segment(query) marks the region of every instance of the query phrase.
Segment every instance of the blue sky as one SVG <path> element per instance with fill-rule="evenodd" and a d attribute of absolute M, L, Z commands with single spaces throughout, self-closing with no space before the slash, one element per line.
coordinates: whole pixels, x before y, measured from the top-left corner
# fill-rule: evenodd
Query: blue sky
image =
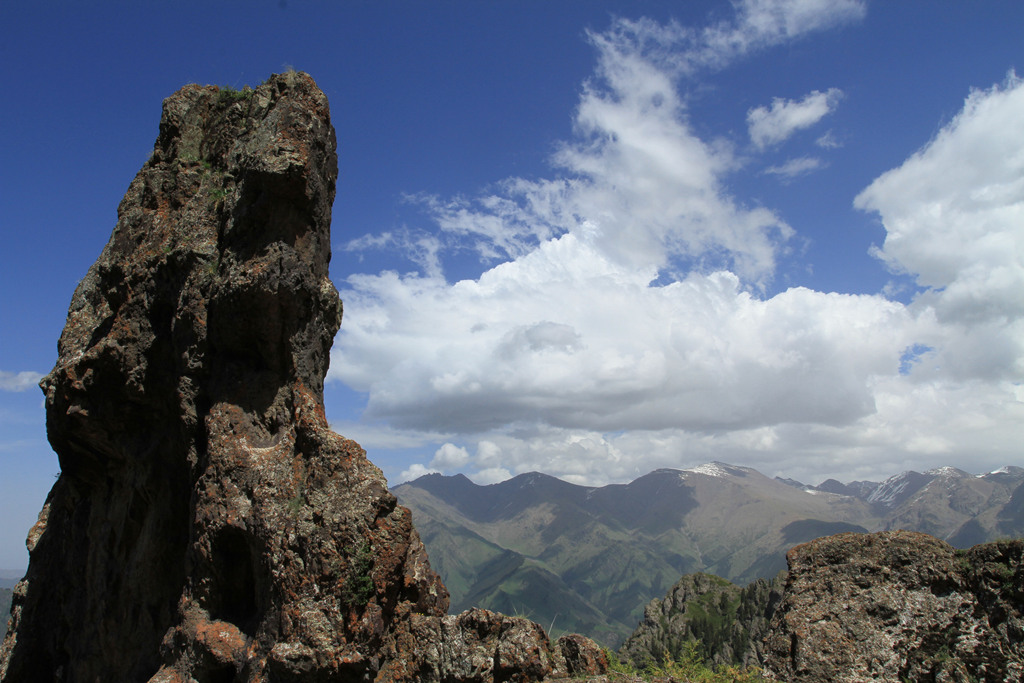
<path fill-rule="evenodd" d="M 587 1 L 6 3 L 0 11 L 0 55 L 9 66 L 0 112 L 2 262 L 0 276 L 0 567 L 23 568 L 23 541 L 59 468 L 47 444 L 38 378 L 51 369 L 71 292 L 108 239 L 123 192 L 153 147 L 162 99 L 190 81 L 242 87 L 290 67 L 310 72 L 330 99 L 341 168 L 334 211 L 332 277 L 345 302 L 345 320 L 334 347 L 327 391 L 327 415 L 338 431 L 361 442 L 392 484 L 428 471 L 464 472 L 483 484 L 534 469 L 586 485 L 626 481 L 653 469 L 720 460 L 806 481 L 879 479 L 903 470 L 952 465 L 977 473 L 1024 461 L 1024 89 L 1014 70 L 1024 71 L 1024 4 L 1017 2 L 861 2 L 857 0 Z"/>

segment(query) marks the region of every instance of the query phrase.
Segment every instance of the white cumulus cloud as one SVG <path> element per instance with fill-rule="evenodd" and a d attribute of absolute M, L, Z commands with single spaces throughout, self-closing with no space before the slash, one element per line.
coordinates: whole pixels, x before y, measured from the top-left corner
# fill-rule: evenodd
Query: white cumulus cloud
<path fill-rule="evenodd" d="M 440 473 L 438 470 L 432 469 L 419 463 L 414 463 L 407 469 L 402 471 L 398 481 L 391 483 L 395 484 L 416 479 L 429 474 L 436 474 Z"/>
<path fill-rule="evenodd" d="M 546 242 L 526 257 L 499 265 L 475 279 L 448 285 L 442 281 L 385 274 L 353 278 L 345 298 L 350 311 L 331 365 L 331 374 L 370 396 L 366 414 L 369 419 L 386 419 L 400 428 L 472 434 L 524 422 L 597 430 L 685 428 L 695 430 L 733 429 L 785 422 L 848 423 L 874 410 L 869 383 L 871 376 L 897 372 L 901 352 L 910 344 L 904 307 L 881 298 L 819 293 L 797 287 L 765 300 L 743 290 L 739 277 L 726 271 L 688 277 L 665 286 L 652 286 L 652 275 L 618 265 L 595 248 L 571 234 Z"/>
<path fill-rule="evenodd" d="M 457 446 L 449 442 L 445 442 L 436 452 L 431 462 L 431 467 L 436 467 L 441 470 L 449 470 L 461 468 L 469 462 L 470 458 L 468 451 L 463 447 Z"/>
<path fill-rule="evenodd" d="M 927 145 L 899 166 L 878 178 L 854 200 L 858 208 L 878 213 L 886 230 L 885 242 L 874 253 L 895 271 L 912 274 L 923 290 L 914 302 L 921 316 L 934 315 L 934 338 L 926 342 L 937 349 L 934 361 L 946 374 L 962 379 L 993 379 L 1024 380 L 1024 127 L 1024 83 L 1011 73 L 1004 85 L 970 93 L 961 112 Z"/>

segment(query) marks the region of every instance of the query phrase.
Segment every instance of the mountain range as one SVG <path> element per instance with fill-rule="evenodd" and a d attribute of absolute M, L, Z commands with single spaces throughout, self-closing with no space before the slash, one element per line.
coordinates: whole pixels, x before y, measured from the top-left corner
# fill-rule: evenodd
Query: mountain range
<path fill-rule="evenodd" d="M 575 485 L 541 473 L 523 474 L 497 484 L 481 486 L 462 475 L 429 474 L 392 489 L 402 504 L 409 507 L 432 562 L 451 593 L 453 613 L 475 606 L 527 616 L 553 631 L 577 631 L 615 648 L 634 630 L 648 601 L 661 597 L 684 574 L 707 571 L 739 584 L 774 576 L 786 567 L 785 552 L 797 544 L 834 533 L 903 529 L 925 532 L 962 548 L 990 540 L 1024 535 L 1024 468 L 1010 466 L 978 476 L 948 466 L 922 473 L 907 470 L 881 482 L 828 480 L 815 487 L 791 480 L 768 477 L 755 470 L 716 462 L 684 470 L 660 469 L 628 483 L 596 487 Z"/>

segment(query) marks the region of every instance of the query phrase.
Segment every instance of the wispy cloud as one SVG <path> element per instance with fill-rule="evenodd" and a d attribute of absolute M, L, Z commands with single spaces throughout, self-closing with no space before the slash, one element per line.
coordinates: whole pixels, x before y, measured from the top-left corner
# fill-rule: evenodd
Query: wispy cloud
<path fill-rule="evenodd" d="M 12 392 L 21 392 L 37 386 L 43 375 L 36 372 L 27 371 L 17 372 L 0 371 L 0 390 Z"/>
<path fill-rule="evenodd" d="M 830 130 L 816 139 L 815 144 L 822 149 L 836 149 L 841 148 L 843 144 L 840 139 L 837 138 L 833 131 Z"/>
<path fill-rule="evenodd" d="M 441 276 L 443 272 L 440 257 L 442 245 L 436 236 L 424 231 L 415 232 L 408 229 L 393 231 L 387 231 L 377 234 L 367 234 L 343 244 L 341 248 L 347 251 L 356 253 L 365 251 L 389 249 L 402 254 L 420 268 L 422 272 L 430 276 Z"/>
<path fill-rule="evenodd" d="M 761 284 L 773 275 L 778 245 L 790 237 L 793 230 L 774 213 L 761 207 L 747 208 L 734 201 L 723 189 L 721 177 L 738 164 L 729 148 L 700 139 L 688 125 L 667 50 L 679 38 L 678 27 L 657 25 L 650 21 L 622 21 L 606 33 L 589 36 L 599 55 L 596 75 L 585 84 L 575 118 L 576 139 L 563 144 L 551 160 L 564 175 L 544 180 L 509 179 L 497 185 L 495 193 L 481 197 L 426 201 L 440 228 L 448 234 L 471 238 L 483 258 L 497 260 L 522 258 L 548 240 L 571 234 L 617 263 L 647 273 L 652 280 L 658 271 L 669 268 L 684 272 L 695 266 L 707 270 L 723 267 L 738 273 L 748 282 Z"/>
<path fill-rule="evenodd" d="M 692 42 L 679 58 L 687 65 L 721 67 L 746 54 L 801 37 L 807 34 L 862 19 L 866 12 L 866 3 L 859 0 L 741 0 L 735 4 L 736 17 L 708 27 L 695 33 Z"/>
<path fill-rule="evenodd" d="M 787 181 L 822 168 L 823 164 L 820 159 L 813 157 L 801 157 L 791 159 L 780 165 L 771 166 L 765 169 L 764 173 L 778 176 Z"/>
<path fill-rule="evenodd" d="M 797 131 L 813 126 L 835 109 L 842 96 L 842 90 L 832 88 L 825 92 L 814 91 L 798 101 L 774 98 L 770 106 L 763 106 L 751 109 L 746 116 L 751 139 L 757 147 L 762 148 L 778 144 L 787 139 Z"/>

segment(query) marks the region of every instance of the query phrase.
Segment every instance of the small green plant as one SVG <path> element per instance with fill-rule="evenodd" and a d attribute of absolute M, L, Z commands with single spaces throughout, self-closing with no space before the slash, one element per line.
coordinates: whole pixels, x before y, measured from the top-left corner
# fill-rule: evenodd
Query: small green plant
<path fill-rule="evenodd" d="M 1014 569 L 1008 564 L 996 563 L 993 569 L 993 573 L 1003 589 L 1009 589 L 1013 587 L 1015 574 Z"/>
<path fill-rule="evenodd" d="M 349 559 L 348 569 L 344 576 L 341 591 L 344 602 L 353 607 L 360 608 L 364 607 L 374 595 L 374 586 L 372 578 L 372 572 L 374 561 L 371 544 L 367 540 Z"/>
<path fill-rule="evenodd" d="M 252 89 L 246 86 L 241 90 L 237 90 L 229 86 L 224 86 L 220 88 L 220 99 L 235 102 L 247 99 L 251 97 L 253 93 Z"/>
<path fill-rule="evenodd" d="M 605 655 L 609 664 L 609 671 L 615 673 L 627 675 L 635 675 L 638 671 L 629 663 L 620 659 L 614 651 L 604 648 Z"/>
<path fill-rule="evenodd" d="M 966 576 L 971 571 L 972 567 L 970 559 L 965 551 L 961 549 L 957 549 L 955 552 L 955 565 L 959 572 Z"/>
<path fill-rule="evenodd" d="M 678 657 L 674 657 L 668 652 L 664 652 L 662 664 L 649 666 L 640 672 L 628 662 L 623 661 L 613 652 L 605 650 L 610 672 L 633 677 L 640 676 L 643 680 L 666 679 L 696 683 L 761 683 L 766 681 L 761 671 L 755 667 L 744 667 L 733 665 L 714 668 L 707 664 L 698 641 L 692 640 L 680 646 Z"/>

